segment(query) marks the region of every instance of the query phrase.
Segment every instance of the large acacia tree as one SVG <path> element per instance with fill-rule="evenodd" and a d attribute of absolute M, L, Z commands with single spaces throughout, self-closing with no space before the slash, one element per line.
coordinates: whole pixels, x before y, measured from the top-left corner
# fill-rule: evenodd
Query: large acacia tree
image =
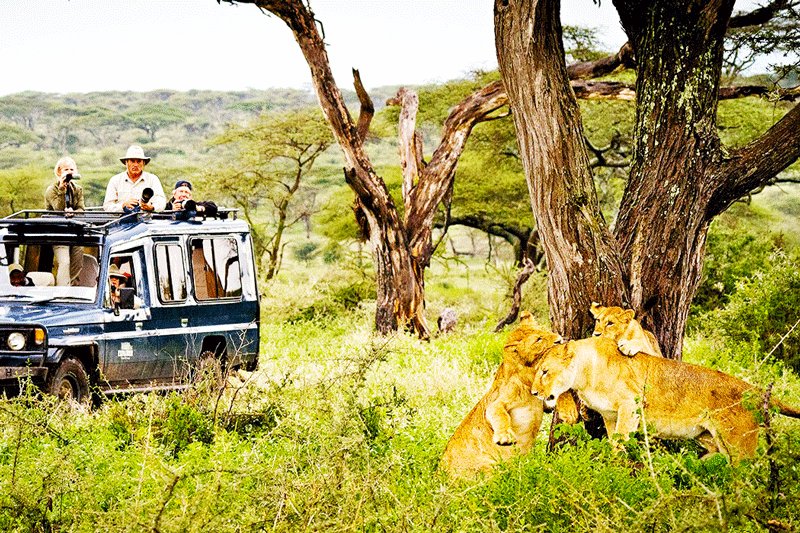
<path fill-rule="evenodd" d="M 709 223 L 734 201 L 766 183 L 800 156 L 800 109 L 796 106 L 763 135 L 740 149 L 728 150 L 721 143 L 715 128 L 724 40 L 731 18 L 734 0 L 614 1 L 637 62 L 636 119 L 631 170 L 613 233 L 600 215 L 583 142 L 580 119 L 564 65 L 558 0 L 495 0 L 495 30 L 498 59 L 512 109 L 534 213 L 548 262 L 551 318 L 558 331 L 575 337 L 586 333 L 591 319 L 586 312 L 592 300 L 646 309 L 645 326 L 654 330 L 666 356 L 680 358 L 681 342 L 690 304 L 701 278 L 702 260 Z"/>

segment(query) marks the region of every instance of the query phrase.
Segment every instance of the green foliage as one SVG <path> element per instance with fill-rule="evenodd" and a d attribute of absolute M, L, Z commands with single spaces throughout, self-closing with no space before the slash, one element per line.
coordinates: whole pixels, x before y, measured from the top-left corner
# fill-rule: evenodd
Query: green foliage
<path fill-rule="evenodd" d="M 318 253 L 319 245 L 312 241 L 306 241 L 298 245 L 293 248 L 293 253 L 296 259 L 301 261 L 308 262 Z"/>
<path fill-rule="evenodd" d="M 210 144 L 218 148 L 223 170 L 216 168 L 205 172 L 200 181 L 215 196 L 230 202 L 241 210 L 253 229 L 253 241 L 257 257 L 267 257 L 266 279 L 272 279 L 278 272 L 282 261 L 286 232 L 294 225 L 304 221 L 308 226 L 315 206 L 317 192 L 308 182 L 313 180 L 311 173 L 316 161 L 333 142 L 332 133 L 317 107 L 264 114 L 245 126 L 229 124 L 224 133 L 214 138 Z"/>
<path fill-rule="evenodd" d="M 182 398 L 176 395 L 171 397 L 167 403 L 166 416 L 162 425 L 156 432 L 159 442 L 175 457 L 187 448 L 193 442 L 208 444 L 213 441 L 213 432 L 212 421 L 207 413 L 203 413 L 191 404 L 184 402 Z"/>
<path fill-rule="evenodd" d="M 565 52 L 571 56 L 574 61 L 593 61 L 607 56 L 608 52 L 601 50 L 598 40 L 598 29 L 566 25 L 562 29 Z"/>
<path fill-rule="evenodd" d="M 722 215 L 712 225 L 708 235 L 706 253 L 703 269 L 703 278 L 693 302 L 693 312 L 700 313 L 719 308 L 725 305 L 739 280 L 746 279 L 771 266 L 775 252 L 783 248 L 783 235 L 751 231 L 746 223 L 746 216 L 737 217 Z"/>
<path fill-rule="evenodd" d="M 14 212 L 24 209 L 44 209 L 44 191 L 49 184 L 52 173 L 52 168 L 30 165 L 25 167 L 9 170 L 0 170 L 0 216 L 6 216 Z"/>
<path fill-rule="evenodd" d="M 41 140 L 41 138 L 28 130 L 16 125 L 3 122 L 0 122 L 0 148 L 4 148 L 12 146 L 18 147 L 28 143 L 33 143 Z"/>
<path fill-rule="evenodd" d="M 740 279 L 726 307 L 712 312 L 703 317 L 703 322 L 712 325 L 724 335 L 728 344 L 735 349 L 740 347 L 746 352 L 756 351 L 764 356 L 770 354 L 777 359 L 782 360 L 796 371 L 800 371 L 800 308 L 800 257 L 797 253 L 789 255 L 779 253 L 770 257 L 768 261 L 748 276 Z"/>

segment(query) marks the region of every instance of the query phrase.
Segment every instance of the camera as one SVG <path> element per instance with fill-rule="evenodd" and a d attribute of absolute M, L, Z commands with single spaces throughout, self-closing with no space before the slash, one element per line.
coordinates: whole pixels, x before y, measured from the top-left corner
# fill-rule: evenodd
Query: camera
<path fill-rule="evenodd" d="M 194 218 L 197 214 L 197 206 L 195 201 L 191 200 L 186 200 L 182 205 L 182 209 L 178 210 L 173 215 L 174 220 L 181 220 L 185 221 Z"/>
<path fill-rule="evenodd" d="M 64 182 L 67 183 L 74 179 L 77 180 L 81 178 L 81 175 L 76 172 L 77 173 L 67 173 L 64 177 Z"/>
<path fill-rule="evenodd" d="M 147 187 L 143 189 L 141 198 L 140 203 L 144 204 L 148 204 L 154 195 L 153 188 Z M 124 207 L 122 212 L 127 215 L 128 214 L 136 213 L 141 211 L 141 205 L 137 205 L 132 208 Z"/>

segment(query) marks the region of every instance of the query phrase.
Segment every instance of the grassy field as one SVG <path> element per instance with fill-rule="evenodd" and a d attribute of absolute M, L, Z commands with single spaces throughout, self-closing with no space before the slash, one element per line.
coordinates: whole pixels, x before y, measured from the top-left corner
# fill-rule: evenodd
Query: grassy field
<path fill-rule="evenodd" d="M 205 382 L 183 392 L 111 398 L 93 411 L 41 397 L 30 390 L 17 399 L 0 400 L 0 529 L 4 531 L 540 531 L 759 531 L 800 526 L 800 421 L 776 417 L 763 433 L 759 458 L 732 467 L 721 456 L 699 461 L 699 448 L 691 442 L 630 442 L 626 454 L 615 454 L 606 441 L 590 440 L 579 426 L 560 429 L 574 442 L 551 453 L 544 452 L 551 418 L 547 414 L 534 450 L 527 456 L 498 467 L 494 474 L 471 481 L 451 482 L 436 467 L 446 441 L 461 419 L 488 388 L 507 333 L 493 334 L 494 323 L 504 313 L 510 268 L 487 265 L 482 256 L 456 261 L 436 260 L 428 277 L 428 311 L 431 318 L 448 305 L 460 314 L 456 332 L 423 342 L 404 335 L 385 338 L 372 334 L 373 301 L 358 298 L 364 280 L 342 268 L 337 275 L 318 264 L 289 264 L 275 281 L 263 287 L 262 358 L 257 373 L 231 375 L 222 391 Z M 760 351 L 731 344 L 708 329 L 699 329 L 686 340 L 686 360 L 718 367 L 762 386 L 773 384 L 774 395 L 800 406 L 800 379 Z M 544 278 L 529 282 L 524 305 L 546 321 Z"/>

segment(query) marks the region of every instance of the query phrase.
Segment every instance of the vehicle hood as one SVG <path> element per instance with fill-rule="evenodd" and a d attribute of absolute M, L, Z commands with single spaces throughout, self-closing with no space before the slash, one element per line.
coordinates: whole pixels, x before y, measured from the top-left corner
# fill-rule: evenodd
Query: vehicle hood
<path fill-rule="evenodd" d="M 48 327 L 55 326 L 84 325 L 89 323 L 102 321 L 102 311 L 96 308 L 93 304 L 77 305 L 73 303 L 65 304 L 50 302 L 43 304 L 17 303 L 1 302 L 0 307 L 0 323 L 32 323 L 41 324 Z"/>

